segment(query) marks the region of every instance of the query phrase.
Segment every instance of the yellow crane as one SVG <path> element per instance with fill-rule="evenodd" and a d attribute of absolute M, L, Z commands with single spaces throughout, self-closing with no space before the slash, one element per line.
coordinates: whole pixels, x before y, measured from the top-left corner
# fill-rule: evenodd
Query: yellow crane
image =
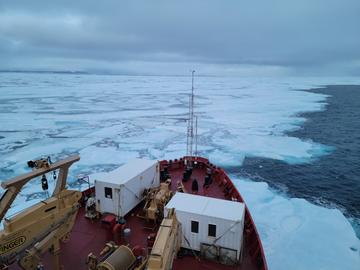
<path fill-rule="evenodd" d="M 149 270 L 168 270 L 172 269 L 173 261 L 177 254 L 180 248 L 181 242 L 181 224 L 177 220 L 176 215 L 174 209 L 170 209 L 166 218 L 164 218 L 161 224 L 156 237 L 151 253 L 148 258 L 146 269 Z"/>
<path fill-rule="evenodd" d="M 33 270 L 37 268 L 40 262 L 40 255 L 48 251 L 53 255 L 53 270 L 61 270 L 59 259 L 60 241 L 68 239 L 71 230 L 74 224 L 77 213 L 80 206 L 79 201 L 81 197 L 81 192 L 66 189 L 66 183 L 69 167 L 81 158 L 78 156 L 74 156 L 51 164 L 45 159 L 28 162 L 29 166 L 34 168 L 33 171 L 23 175 L 4 182 L 0 185 L 6 190 L 0 200 L 0 222 L 3 221 L 4 227 L 0 232 L 0 269 L 4 269 L 17 260 L 22 269 L 29 270 Z M 4 218 L 12 203 L 21 190 L 24 185 L 32 179 L 58 169 L 59 173 L 54 191 L 51 197 L 30 207 L 11 218 Z"/>

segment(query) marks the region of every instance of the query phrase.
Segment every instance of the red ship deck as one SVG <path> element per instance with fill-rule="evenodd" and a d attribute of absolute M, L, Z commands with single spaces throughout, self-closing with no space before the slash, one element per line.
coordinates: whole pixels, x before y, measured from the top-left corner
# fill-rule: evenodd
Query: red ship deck
<path fill-rule="evenodd" d="M 108 241 L 114 240 L 112 230 L 105 224 L 98 220 L 92 221 L 84 217 L 84 208 L 82 207 L 79 211 L 70 239 L 67 243 L 63 243 L 61 247 L 60 261 L 65 270 L 75 269 L 79 270 L 88 269 L 86 262 L 87 255 L 91 252 L 98 255 Z M 242 263 L 234 266 L 226 266 L 213 261 L 202 259 L 198 260 L 193 256 L 185 256 L 174 259 L 173 269 L 238 269 L 244 270 L 259 269 L 266 270 L 267 268 L 263 250 L 259 237 L 249 211 L 246 206 L 245 211 L 244 246 L 244 251 Z M 225 199 L 235 200 L 243 202 L 243 200 L 231 181 L 223 170 L 210 164 L 207 159 L 201 158 L 197 158 L 197 162 L 190 179 L 196 178 L 199 183 L 199 195 Z M 149 234 L 156 233 L 157 227 L 153 230 L 149 229 L 151 224 L 136 216 L 143 209 L 141 204 L 125 217 L 127 226 L 131 229 L 131 234 L 129 246 L 132 248 L 136 246 L 143 248 L 147 248 L 147 238 Z M 172 180 L 171 188 L 175 191 L 177 181 L 181 181 L 183 176 L 184 166 L 183 159 L 171 161 L 161 161 L 161 168 L 167 168 Z M 213 182 L 208 189 L 203 189 L 203 183 L 205 176 L 207 167 L 211 166 L 213 170 Z M 43 260 L 45 269 L 53 269 L 51 254 L 45 254 Z M 183 184 L 189 193 L 191 190 L 191 180 Z M 8 269 L 19 269 L 18 265 L 14 264 Z"/>

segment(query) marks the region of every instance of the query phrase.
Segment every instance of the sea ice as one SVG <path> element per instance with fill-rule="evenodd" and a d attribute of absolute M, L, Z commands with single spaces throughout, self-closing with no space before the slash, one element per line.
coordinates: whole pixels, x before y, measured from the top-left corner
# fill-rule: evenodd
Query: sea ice
<path fill-rule="evenodd" d="M 338 209 L 329 209 L 314 205 L 303 199 L 284 197 L 270 190 L 267 184 L 263 182 L 255 183 L 247 179 L 237 179 L 233 176 L 234 181 L 244 198 L 255 222 L 263 244 L 268 264 L 271 269 L 326 269 L 330 270 L 345 269 L 359 269 L 360 263 L 360 242 L 352 228 L 350 223 Z"/>

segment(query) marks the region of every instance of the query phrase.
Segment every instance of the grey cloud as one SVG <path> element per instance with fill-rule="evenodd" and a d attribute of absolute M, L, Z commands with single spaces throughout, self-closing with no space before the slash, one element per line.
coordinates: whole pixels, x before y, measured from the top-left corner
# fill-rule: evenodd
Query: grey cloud
<path fill-rule="evenodd" d="M 152 73 L 185 73 L 193 66 L 199 66 L 212 73 L 221 73 L 226 72 L 243 74 L 247 69 L 251 73 L 257 69 L 262 73 L 273 72 L 277 74 L 328 73 L 342 75 L 347 75 L 359 68 L 360 52 L 360 1 L 311 0 L 298 1 L 279 0 L 265 1 L 105 1 L 2 1 L 0 5 L 0 69 L 17 69 L 24 67 L 31 69 L 65 69 L 78 68 L 82 70 L 94 70 L 100 66 L 102 70 L 114 73 L 123 72 Z"/>

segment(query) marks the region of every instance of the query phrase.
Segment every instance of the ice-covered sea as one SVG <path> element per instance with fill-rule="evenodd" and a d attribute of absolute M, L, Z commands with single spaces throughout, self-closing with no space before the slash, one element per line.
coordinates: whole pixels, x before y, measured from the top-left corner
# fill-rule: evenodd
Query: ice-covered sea
<path fill-rule="evenodd" d="M 189 90 L 191 81 L 188 77 L 161 77 L 40 74 L 0 73 L 0 179 L 4 180 L 28 171 L 26 164 L 28 160 L 49 155 L 54 160 L 78 152 L 82 160 L 72 167 L 70 185 L 79 188 L 85 185 L 74 181 L 79 173 L 91 174 L 112 169 L 134 157 L 145 157 L 155 159 L 177 158 L 185 154 L 186 144 L 185 133 Z M 323 145 L 311 140 L 304 140 L 286 135 L 287 131 L 299 128 L 306 119 L 298 116 L 300 112 L 325 110 L 326 95 L 295 90 L 310 88 L 328 84 L 360 84 L 360 79 L 348 78 L 244 78 L 198 77 L 196 81 L 195 111 L 199 118 L 199 154 L 208 157 L 214 163 L 230 169 L 241 166 L 245 157 L 259 157 L 280 160 L 291 164 L 309 162 L 331 153 L 331 146 Z M 254 182 L 249 179 L 234 177 L 234 181 L 249 206 L 262 240 L 270 270 L 295 269 L 360 269 L 360 243 L 350 223 L 339 209 L 318 206 L 300 198 L 293 198 L 271 189 L 265 182 Z M 39 179 L 25 187 L 12 209 L 12 214 L 44 197 Z"/>

